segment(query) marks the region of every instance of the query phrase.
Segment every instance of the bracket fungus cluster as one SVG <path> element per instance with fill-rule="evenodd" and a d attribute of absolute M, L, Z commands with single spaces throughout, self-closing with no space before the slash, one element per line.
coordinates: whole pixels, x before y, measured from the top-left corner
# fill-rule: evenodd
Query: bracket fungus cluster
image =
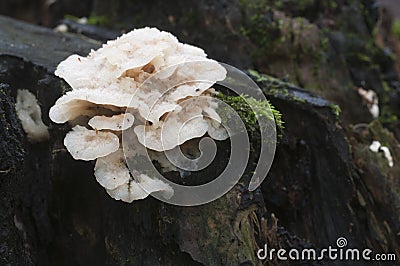
<path fill-rule="evenodd" d="M 87 57 L 72 55 L 58 65 L 55 74 L 66 81 L 73 88 L 56 101 L 49 114 L 53 122 L 60 123 L 69 122 L 74 126 L 64 139 L 64 144 L 75 160 L 97 160 L 95 167 L 96 180 L 103 186 L 111 197 L 127 202 L 144 198 L 151 193 L 158 191 L 169 197 L 173 195 L 172 188 L 165 182 L 137 169 L 128 169 L 126 151 L 122 147 L 122 140 L 124 133 L 130 130 L 130 142 L 134 155 L 147 148 L 153 152 L 161 152 L 172 149 L 191 139 L 200 137 L 208 133 L 213 138 L 219 140 L 227 138 L 228 134 L 220 124 L 220 119 L 216 111 L 217 105 L 212 99 L 214 92 L 212 85 L 226 78 L 226 70 L 217 62 L 208 58 L 202 49 L 186 44 L 181 43 L 171 34 L 152 27 L 134 30 L 114 40 L 109 41 L 96 51 L 92 51 Z"/>

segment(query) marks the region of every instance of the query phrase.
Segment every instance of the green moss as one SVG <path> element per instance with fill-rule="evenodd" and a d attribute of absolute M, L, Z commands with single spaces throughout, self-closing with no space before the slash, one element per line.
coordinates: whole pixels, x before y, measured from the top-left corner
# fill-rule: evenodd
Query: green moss
<path fill-rule="evenodd" d="M 381 123 L 388 124 L 393 124 L 400 120 L 399 119 L 397 115 L 393 113 L 393 110 L 388 106 L 383 106 L 381 109 L 381 115 L 379 116 L 379 120 Z"/>
<path fill-rule="evenodd" d="M 289 83 L 283 81 L 269 75 L 260 73 L 259 72 L 255 70 L 249 69 L 248 72 L 253 79 L 258 83 L 265 84 L 268 88 L 268 93 L 275 92 L 282 94 L 286 96 L 290 96 L 288 90 L 287 91 L 287 86 L 289 86 Z"/>
<path fill-rule="evenodd" d="M 90 15 L 87 20 L 87 24 L 92 25 L 100 26 L 105 27 L 109 27 L 113 26 L 113 22 L 111 18 L 107 16 L 100 15 L 96 15 L 92 14 L 94 15 Z M 63 17 L 66 19 L 68 19 L 77 22 L 80 18 L 73 15 L 70 15 L 68 14 Z"/>
<path fill-rule="evenodd" d="M 111 27 L 113 23 L 111 18 L 107 17 L 109 16 L 97 15 L 93 14 L 88 17 L 87 24 L 92 25 L 107 27 Z"/>
<path fill-rule="evenodd" d="M 358 60 L 363 63 L 371 63 L 372 61 L 370 57 L 368 55 L 360 53 L 357 53 L 356 55 Z"/>
<path fill-rule="evenodd" d="M 247 130 L 252 134 L 259 131 L 259 125 L 258 121 L 262 116 L 271 120 L 274 120 L 278 130 L 278 137 L 282 137 L 282 134 L 284 127 L 281 113 L 277 110 L 270 104 L 268 100 L 261 101 L 251 97 L 245 95 L 235 96 L 230 96 L 219 93 L 216 97 L 221 100 L 227 104 L 236 111 L 239 116 L 245 125 Z M 225 124 L 231 117 L 221 117 Z M 222 109 L 222 113 L 224 113 Z"/>
<path fill-rule="evenodd" d="M 299 98 L 289 93 L 289 92 L 286 87 L 295 86 L 287 82 L 284 82 L 280 80 L 265 74 L 260 73 L 255 70 L 248 70 L 248 72 L 252 78 L 254 78 L 256 82 L 265 85 L 266 89 L 264 90 L 264 94 L 277 96 L 281 95 L 286 97 L 287 99 L 301 103 L 306 103 L 307 101 L 305 99 Z"/>
<path fill-rule="evenodd" d="M 276 47 L 278 44 L 285 41 L 285 37 L 281 33 L 281 28 L 284 22 L 274 19 L 271 7 L 267 1 L 253 0 L 240 0 L 240 7 L 242 11 L 245 23 L 241 26 L 241 33 L 252 41 L 257 47 L 257 49 L 252 50 L 252 57 L 256 58 L 263 55 L 273 55 Z"/>
<path fill-rule="evenodd" d="M 400 20 L 395 20 L 392 25 L 391 29 L 391 33 L 397 38 L 400 39 Z"/>
<path fill-rule="evenodd" d="M 74 21 L 78 21 L 79 19 L 79 18 L 73 15 L 67 14 L 65 16 L 64 14 L 64 19 L 68 19 Z"/>
<path fill-rule="evenodd" d="M 399 119 L 397 115 L 396 116 L 396 111 L 390 104 L 390 94 L 395 91 L 395 88 L 391 88 L 387 82 L 385 81 L 382 82 L 383 92 L 379 94 L 380 105 L 381 107 L 379 119 L 380 122 L 384 124 L 391 124 L 396 123 Z"/>
<path fill-rule="evenodd" d="M 340 106 L 332 103 L 331 102 L 330 107 L 332 111 L 335 115 L 337 119 L 339 119 L 341 111 L 341 110 Z"/>
<path fill-rule="evenodd" d="M 322 37 L 321 37 L 320 41 L 321 49 L 325 51 L 328 49 L 329 45 L 329 38 L 325 36 L 324 36 Z"/>
<path fill-rule="evenodd" d="M 259 73 L 258 71 L 251 69 L 248 70 L 248 71 L 251 76 L 256 79 L 257 82 L 266 82 L 264 81 L 273 82 L 279 82 L 281 81 L 277 79 L 268 75 Z"/>

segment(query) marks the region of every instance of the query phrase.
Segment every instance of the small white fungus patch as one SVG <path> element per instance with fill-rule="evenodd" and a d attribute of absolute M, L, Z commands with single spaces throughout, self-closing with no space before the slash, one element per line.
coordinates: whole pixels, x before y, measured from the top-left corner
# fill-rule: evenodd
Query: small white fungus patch
<path fill-rule="evenodd" d="M 17 114 L 21 122 L 22 126 L 24 130 L 27 135 L 28 140 L 33 143 L 45 141 L 49 139 L 49 135 L 48 128 L 43 122 L 41 116 L 41 111 L 40 107 L 36 98 L 32 93 L 27 90 L 18 90 L 17 93 L 16 105 L 15 106 Z"/>
<path fill-rule="evenodd" d="M 388 162 L 389 167 L 393 167 L 394 165 L 394 161 L 392 156 L 388 147 L 384 146 L 383 147 L 379 141 L 373 141 L 369 148 L 372 152 L 379 153 L 377 152 L 381 151 L 385 154 L 384 155 Z"/>
<path fill-rule="evenodd" d="M 68 26 L 65 24 L 61 24 L 57 25 L 54 29 L 55 32 L 65 33 L 68 32 Z"/>
<path fill-rule="evenodd" d="M 357 90 L 363 101 L 367 106 L 371 115 L 375 118 L 379 117 L 380 110 L 379 109 L 379 102 L 377 94 L 372 90 L 366 90 L 362 88 L 358 88 L 358 90 Z"/>
<path fill-rule="evenodd" d="M 370 144 L 369 149 L 373 152 L 377 153 L 378 152 L 380 147 L 381 147 L 381 143 L 378 141 L 373 141 L 371 145 Z"/>

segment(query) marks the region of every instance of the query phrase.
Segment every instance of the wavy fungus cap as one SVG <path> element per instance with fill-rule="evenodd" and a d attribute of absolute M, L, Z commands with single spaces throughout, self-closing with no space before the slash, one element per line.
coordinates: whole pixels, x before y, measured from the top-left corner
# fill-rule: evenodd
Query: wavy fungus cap
<path fill-rule="evenodd" d="M 119 146 L 119 138 L 114 134 L 110 132 L 100 132 L 88 129 L 84 127 L 78 125 L 73 128 L 73 131 L 68 132 L 64 140 L 64 144 L 74 159 L 79 160 L 93 160 L 97 158 L 105 156 L 118 150 Z"/>
<path fill-rule="evenodd" d="M 88 123 L 93 129 L 101 130 L 106 129 L 117 131 L 120 131 L 125 130 L 133 126 L 134 121 L 134 117 L 133 115 L 129 113 L 125 113 L 125 114 L 114 115 L 110 117 L 104 116 L 96 116 L 90 119 Z"/>

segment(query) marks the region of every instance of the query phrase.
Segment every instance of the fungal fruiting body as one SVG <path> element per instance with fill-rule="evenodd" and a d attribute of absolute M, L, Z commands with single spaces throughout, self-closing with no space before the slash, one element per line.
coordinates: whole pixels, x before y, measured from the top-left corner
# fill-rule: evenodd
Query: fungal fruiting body
<path fill-rule="evenodd" d="M 375 91 L 371 90 L 366 90 L 362 88 L 358 88 L 357 90 L 359 95 L 362 97 L 363 102 L 365 102 L 368 108 L 371 115 L 375 118 L 379 117 L 380 110 L 379 109 L 379 102 L 378 97 Z"/>
<path fill-rule="evenodd" d="M 382 144 L 378 141 L 374 140 L 370 146 L 369 147 L 370 150 L 375 153 L 382 152 L 384 153 L 384 155 L 388 162 L 388 166 L 391 167 L 395 166 L 394 165 L 394 161 L 392 156 L 388 147 L 381 145 Z"/>
<path fill-rule="evenodd" d="M 226 78 L 226 70 L 217 62 L 208 58 L 202 49 L 181 43 L 171 34 L 152 27 L 134 30 L 114 40 L 109 41 L 96 51 L 92 51 L 87 57 L 72 55 L 58 65 L 55 74 L 68 82 L 72 89 L 56 101 L 49 113 L 50 118 L 57 123 L 71 122 L 76 125 L 65 137 L 64 144 L 75 160 L 97 160 L 95 168 L 96 179 L 106 190 L 111 197 L 128 202 L 144 198 L 150 193 L 158 191 L 170 197 L 174 194 L 168 184 L 136 169 L 128 169 L 121 142 L 123 133 L 129 130 L 133 134 L 131 144 L 133 153 L 128 156 L 140 156 L 146 148 L 155 152 L 161 152 L 172 149 L 191 139 L 201 137 L 208 132 L 211 137 L 219 140 L 226 139 L 228 135 L 224 128 L 219 124 L 221 120 L 216 111 L 217 105 L 212 99 L 214 92 L 211 85 Z"/>
<path fill-rule="evenodd" d="M 15 104 L 17 114 L 20 121 L 29 141 L 34 143 L 48 140 L 49 136 L 48 128 L 43 122 L 41 116 L 41 110 L 37 100 L 35 96 L 29 91 L 24 89 L 24 90 L 17 90 L 16 106 Z"/>

